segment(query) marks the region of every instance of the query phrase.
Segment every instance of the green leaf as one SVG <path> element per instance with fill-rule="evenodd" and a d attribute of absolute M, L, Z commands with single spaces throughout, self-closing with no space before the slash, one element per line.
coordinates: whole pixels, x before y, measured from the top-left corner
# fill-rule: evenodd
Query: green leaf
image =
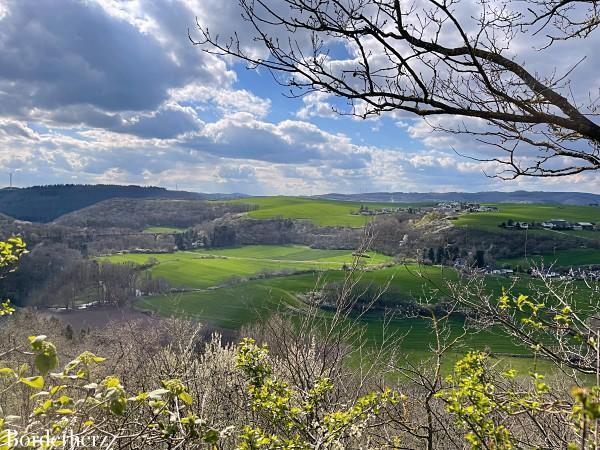
<path fill-rule="evenodd" d="M 51 370 L 55 369 L 58 365 L 58 356 L 54 353 L 42 353 L 37 355 L 34 362 L 36 367 L 41 374 L 45 375 Z"/>
<path fill-rule="evenodd" d="M 204 434 L 204 441 L 208 443 L 213 444 L 217 443 L 219 438 L 219 433 L 217 430 L 211 429 Z"/>
<path fill-rule="evenodd" d="M 126 403 L 127 402 L 125 398 L 121 397 L 115 399 L 110 402 L 110 409 L 113 414 L 119 415 L 123 415 L 125 411 Z"/>
<path fill-rule="evenodd" d="M 191 405 L 193 401 L 192 397 L 189 393 L 185 392 L 183 392 L 178 395 L 178 396 L 185 404 L 190 405 Z"/>
<path fill-rule="evenodd" d="M 44 385 L 44 378 L 41 376 L 34 376 L 36 377 L 21 378 L 20 377 L 19 382 L 25 384 L 30 387 L 34 389 L 40 390 L 43 389 Z"/>

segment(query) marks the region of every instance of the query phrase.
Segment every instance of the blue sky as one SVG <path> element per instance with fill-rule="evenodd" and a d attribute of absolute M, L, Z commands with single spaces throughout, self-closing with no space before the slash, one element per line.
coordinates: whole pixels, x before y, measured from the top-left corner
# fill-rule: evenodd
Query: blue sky
<path fill-rule="evenodd" d="M 0 185 L 11 171 L 17 186 L 54 183 L 108 183 L 154 185 L 207 192 L 243 192 L 251 194 L 313 194 L 331 192 L 402 191 L 464 191 L 529 189 L 599 191 L 598 177 L 581 176 L 563 180 L 521 180 L 510 183 L 486 177 L 482 172 L 490 167 L 458 156 L 452 148 L 468 153 L 478 146 L 467 138 L 434 134 L 423 120 L 398 114 L 365 121 L 333 114 L 331 105 L 344 106 L 341 101 L 319 93 L 290 100 L 267 72 L 247 69 L 241 64 L 204 53 L 188 41 L 187 29 L 193 30 L 196 17 L 213 31 L 225 34 L 244 30 L 236 0 L 0 0 Z"/>

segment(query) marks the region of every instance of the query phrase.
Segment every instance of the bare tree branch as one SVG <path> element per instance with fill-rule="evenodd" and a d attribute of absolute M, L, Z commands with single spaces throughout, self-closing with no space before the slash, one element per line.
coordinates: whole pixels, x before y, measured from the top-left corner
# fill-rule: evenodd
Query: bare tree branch
<path fill-rule="evenodd" d="M 189 35 L 191 41 L 211 53 L 237 57 L 256 67 L 268 69 L 277 81 L 288 88 L 290 96 L 300 96 L 310 92 L 320 91 L 347 99 L 351 107 L 349 114 L 365 118 L 370 116 L 403 111 L 422 117 L 455 116 L 465 118 L 466 123 L 457 127 L 440 122 L 435 124 L 436 129 L 456 133 L 477 135 L 479 143 L 501 150 L 499 157 L 487 158 L 475 156 L 478 161 L 492 161 L 500 168 L 496 176 L 514 178 L 520 176 L 557 177 L 600 169 L 600 125 L 597 120 L 596 99 L 591 93 L 587 107 L 573 97 L 570 86 L 570 75 L 577 65 L 542 76 L 512 53 L 511 43 L 528 32 L 536 34 L 552 26 L 563 31 L 563 35 L 548 35 L 552 40 L 587 37 L 598 25 L 598 1 L 555 0 L 551 1 L 529 0 L 524 2 L 529 12 L 518 11 L 519 0 L 511 2 L 480 0 L 477 15 L 465 18 L 466 3 L 461 0 L 417 0 L 409 3 L 398 0 L 239 0 L 243 15 L 256 34 L 243 40 L 237 35 L 223 39 L 198 23 L 199 39 Z M 257 44 L 266 56 L 260 56 L 248 46 Z M 484 123 L 484 131 L 472 125 L 473 121 Z M 551 51 L 551 43 L 542 50 Z M 339 47 L 346 49 L 341 57 Z"/>

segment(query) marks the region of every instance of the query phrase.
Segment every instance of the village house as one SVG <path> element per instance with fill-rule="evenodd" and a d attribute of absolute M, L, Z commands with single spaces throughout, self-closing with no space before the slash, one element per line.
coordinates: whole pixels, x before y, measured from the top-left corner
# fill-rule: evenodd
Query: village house
<path fill-rule="evenodd" d="M 436 205 L 435 210 L 442 212 L 474 212 L 493 211 L 498 209 L 494 207 L 482 207 L 479 203 L 461 202 L 451 201 L 453 202 L 441 202 Z"/>
<path fill-rule="evenodd" d="M 562 230 L 567 230 L 572 228 L 571 224 L 567 221 L 563 219 L 552 219 L 552 220 L 540 223 L 543 228 Z"/>
<path fill-rule="evenodd" d="M 487 272 L 490 274 L 495 275 L 499 275 L 510 276 L 514 274 L 514 271 L 511 269 L 493 269 Z"/>
<path fill-rule="evenodd" d="M 537 269 L 532 269 L 531 274 L 532 277 L 547 278 L 555 278 L 560 276 L 561 275 L 557 272 L 549 270 L 548 271 L 544 271 Z"/>
<path fill-rule="evenodd" d="M 473 211 L 478 212 L 494 212 L 498 211 L 498 208 L 495 206 L 480 206 Z"/>

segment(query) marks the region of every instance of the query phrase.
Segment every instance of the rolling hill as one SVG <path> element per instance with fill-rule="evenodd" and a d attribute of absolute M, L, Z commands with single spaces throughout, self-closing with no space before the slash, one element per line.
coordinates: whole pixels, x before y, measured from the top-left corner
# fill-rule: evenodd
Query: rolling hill
<path fill-rule="evenodd" d="M 126 198 L 112 198 L 64 215 L 55 220 L 55 224 L 74 227 L 109 228 L 113 227 L 143 230 L 149 227 L 162 227 L 165 233 L 164 227 L 185 228 L 221 217 L 229 213 L 240 213 L 248 210 L 248 206 L 244 204 L 208 201 L 197 199 L 141 198 L 136 199 Z"/>
<path fill-rule="evenodd" d="M 249 217 L 257 219 L 285 218 L 309 220 L 318 226 L 333 226 L 361 228 L 373 218 L 352 214 L 359 210 L 361 203 L 319 199 L 315 198 L 279 196 L 272 197 L 256 197 L 235 199 L 231 203 L 243 203 L 253 205 L 257 208 L 248 213 Z M 388 203 L 368 204 L 373 208 L 409 206 L 410 205 L 392 205 Z"/>
<path fill-rule="evenodd" d="M 17 219 L 35 222 L 49 222 L 63 215 L 89 206 L 107 199 L 118 198 L 147 198 L 208 200 L 227 199 L 240 197 L 236 194 L 205 194 L 182 191 L 172 191 L 158 187 L 147 187 L 131 185 L 127 186 L 115 185 L 51 185 L 47 186 L 36 186 L 24 188 L 10 188 L 0 189 L 0 212 Z"/>

